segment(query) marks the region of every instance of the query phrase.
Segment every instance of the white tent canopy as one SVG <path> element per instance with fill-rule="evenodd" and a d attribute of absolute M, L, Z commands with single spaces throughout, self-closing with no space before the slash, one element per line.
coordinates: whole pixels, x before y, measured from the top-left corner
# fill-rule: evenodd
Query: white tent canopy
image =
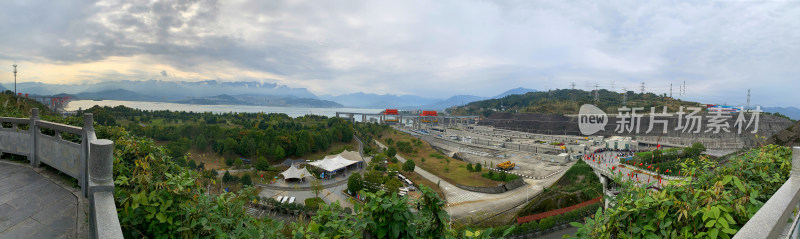
<path fill-rule="evenodd" d="M 305 168 L 299 169 L 293 165 L 294 166 L 291 166 L 285 171 L 281 173 L 284 177 L 284 179 L 292 179 L 290 178 L 302 179 L 307 176 L 312 176 L 312 174 Z"/>
<path fill-rule="evenodd" d="M 336 157 L 326 158 L 313 162 L 308 163 L 311 165 L 329 172 L 332 172 L 346 167 L 355 164 L 359 162 L 357 161 L 349 160 L 345 158 L 340 155 L 336 155 Z"/>

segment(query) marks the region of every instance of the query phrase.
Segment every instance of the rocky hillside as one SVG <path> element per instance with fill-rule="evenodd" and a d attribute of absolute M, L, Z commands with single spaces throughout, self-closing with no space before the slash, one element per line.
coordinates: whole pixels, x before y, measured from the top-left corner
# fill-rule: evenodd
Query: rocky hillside
<path fill-rule="evenodd" d="M 780 145 L 787 146 L 800 146 L 800 120 L 793 125 L 784 130 L 777 133 L 773 135 L 767 139 L 767 143 Z"/>

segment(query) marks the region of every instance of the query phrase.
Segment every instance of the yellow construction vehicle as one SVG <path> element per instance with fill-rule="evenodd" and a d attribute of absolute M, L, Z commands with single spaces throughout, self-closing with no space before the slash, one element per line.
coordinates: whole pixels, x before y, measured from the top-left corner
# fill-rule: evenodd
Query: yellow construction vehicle
<path fill-rule="evenodd" d="M 510 170 L 514 168 L 515 167 L 515 163 L 509 162 L 511 161 L 507 161 L 502 163 L 501 163 L 497 165 L 497 169 L 502 170 Z"/>

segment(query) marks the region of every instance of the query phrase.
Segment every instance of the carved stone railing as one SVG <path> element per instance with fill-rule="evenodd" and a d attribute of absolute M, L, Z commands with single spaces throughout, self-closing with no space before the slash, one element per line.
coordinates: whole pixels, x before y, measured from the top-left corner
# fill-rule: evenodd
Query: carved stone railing
<path fill-rule="evenodd" d="M 733 238 L 781 238 L 785 233 L 790 235 L 797 232 L 798 228 L 787 222 L 790 217 L 797 221 L 796 215 L 793 215 L 797 210 L 800 199 L 800 147 L 793 147 L 792 166 L 790 177 L 737 233 Z"/>
<path fill-rule="evenodd" d="M 34 108 L 29 119 L 19 118 L 0 117 L 0 153 L 8 153 L 26 156 L 32 167 L 38 167 L 43 163 L 60 171 L 78 180 L 83 197 L 87 197 L 89 201 L 90 213 L 89 218 L 90 238 L 123 238 L 113 196 L 114 185 L 113 180 L 113 142 L 109 140 L 97 139 L 94 131 L 92 114 L 84 114 L 84 127 L 78 127 L 39 120 L 39 110 Z M 75 134 L 74 140 L 79 139 L 80 144 L 62 138 L 62 133 Z M 43 128 L 55 133 L 51 136 L 42 132 Z"/>

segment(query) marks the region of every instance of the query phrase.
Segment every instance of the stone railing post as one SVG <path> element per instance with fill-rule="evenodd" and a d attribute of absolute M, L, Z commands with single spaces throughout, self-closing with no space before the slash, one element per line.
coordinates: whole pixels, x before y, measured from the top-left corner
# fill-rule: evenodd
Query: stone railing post
<path fill-rule="evenodd" d="M 123 238 L 121 229 L 113 197 L 114 188 L 113 173 L 113 156 L 114 142 L 106 139 L 100 139 L 89 142 L 90 146 L 89 165 L 89 190 L 90 216 L 89 224 L 91 230 L 90 238 Z"/>
<path fill-rule="evenodd" d="M 88 198 L 89 178 L 89 159 L 90 141 L 94 140 L 93 117 L 93 113 L 84 113 L 84 124 L 82 129 L 81 142 L 80 162 L 81 166 L 81 175 L 79 183 L 81 184 L 82 192 L 84 196 Z"/>
<path fill-rule="evenodd" d="M 36 157 L 36 153 L 38 146 L 38 128 L 35 122 L 39 120 L 39 112 L 38 108 L 31 108 L 31 116 L 29 125 L 30 139 L 30 148 L 29 161 L 32 167 L 38 167 L 40 164 Z"/>

